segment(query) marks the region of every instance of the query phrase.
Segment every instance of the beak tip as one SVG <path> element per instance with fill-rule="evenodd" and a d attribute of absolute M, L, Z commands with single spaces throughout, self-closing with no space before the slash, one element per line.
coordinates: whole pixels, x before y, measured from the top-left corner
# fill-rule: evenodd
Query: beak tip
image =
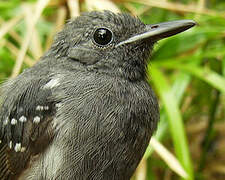
<path fill-rule="evenodd" d="M 190 28 L 196 25 L 199 25 L 193 20 L 186 20 L 187 22 L 187 26 L 191 27 Z"/>
<path fill-rule="evenodd" d="M 153 25 L 150 25 L 150 32 L 154 27 L 155 31 L 155 35 L 156 40 L 158 40 L 175 35 L 182 32 L 187 30 L 193 27 L 198 24 L 193 20 L 176 20 L 178 21 L 173 21 L 162 23 L 157 24 Z M 148 27 L 149 29 L 149 26 Z"/>

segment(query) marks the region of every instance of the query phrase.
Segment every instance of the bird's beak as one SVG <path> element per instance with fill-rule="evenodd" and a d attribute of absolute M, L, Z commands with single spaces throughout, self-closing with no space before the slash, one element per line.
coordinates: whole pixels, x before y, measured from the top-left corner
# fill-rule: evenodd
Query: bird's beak
<path fill-rule="evenodd" d="M 161 23 L 149 25 L 146 25 L 146 27 L 144 30 L 144 32 L 133 36 L 128 39 L 117 44 L 117 46 L 134 42 L 145 39 L 149 39 L 153 41 L 157 41 L 164 38 L 169 37 L 184 31 L 196 25 L 196 23 L 192 20 L 177 20 L 179 21 L 174 21 Z"/>

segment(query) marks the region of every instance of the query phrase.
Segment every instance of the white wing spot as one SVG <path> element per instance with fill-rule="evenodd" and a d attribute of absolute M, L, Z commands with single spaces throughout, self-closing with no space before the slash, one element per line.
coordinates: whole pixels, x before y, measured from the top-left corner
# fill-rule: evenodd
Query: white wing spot
<path fill-rule="evenodd" d="M 20 122 L 26 122 L 27 120 L 28 119 L 24 116 L 21 116 L 19 119 Z"/>
<path fill-rule="evenodd" d="M 36 108 L 37 111 L 41 111 L 44 110 L 44 106 L 42 106 L 38 105 Z"/>
<path fill-rule="evenodd" d="M 23 152 L 25 152 L 26 148 L 24 147 L 22 147 L 20 151 Z"/>
<path fill-rule="evenodd" d="M 53 78 L 55 79 L 51 79 L 48 83 L 43 86 L 43 89 L 49 89 L 59 86 L 60 82 L 59 83 L 59 78 Z"/>
<path fill-rule="evenodd" d="M 17 152 L 21 151 L 21 143 L 16 143 L 14 150 Z"/>
<path fill-rule="evenodd" d="M 10 141 L 9 144 L 9 148 L 12 149 L 12 141 Z"/>
<path fill-rule="evenodd" d="M 0 141 L 0 145 L 2 143 L 1 139 Z"/>
<path fill-rule="evenodd" d="M 56 108 L 60 108 L 62 105 L 62 103 L 59 103 L 55 104 Z"/>
<path fill-rule="evenodd" d="M 11 121 L 12 126 L 13 125 L 17 124 L 17 121 L 14 117 Z"/>
<path fill-rule="evenodd" d="M 35 116 L 37 117 L 34 117 L 33 122 L 37 124 L 40 123 L 41 118 L 39 116 Z"/>
<path fill-rule="evenodd" d="M 7 125 L 9 121 L 9 120 L 8 116 L 3 123 L 5 125 Z"/>
<path fill-rule="evenodd" d="M 44 110 L 49 110 L 49 106 L 44 106 Z"/>

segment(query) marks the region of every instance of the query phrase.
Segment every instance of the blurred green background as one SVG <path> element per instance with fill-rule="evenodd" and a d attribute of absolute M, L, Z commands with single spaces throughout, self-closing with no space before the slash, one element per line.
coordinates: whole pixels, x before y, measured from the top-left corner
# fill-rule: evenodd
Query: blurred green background
<path fill-rule="evenodd" d="M 132 179 L 139 180 L 205 179 L 214 180 L 225 180 L 225 72 L 225 0 L 102 0 L 4 0 L 0 0 L 0 83 L 16 76 L 25 68 L 32 66 L 49 47 L 55 34 L 62 29 L 67 19 L 77 17 L 82 11 L 100 10 L 107 9 L 116 12 L 127 12 L 139 17 L 145 23 L 155 23 L 172 20 L 185 19 L 193 19 L 199 24 L 195 27 L 178 35 L 161 41 L 156 44 L 149 66 L 149 80 L 159 99 L 161 111 L 161 120 L 157 130 L 144 157 Z"/>

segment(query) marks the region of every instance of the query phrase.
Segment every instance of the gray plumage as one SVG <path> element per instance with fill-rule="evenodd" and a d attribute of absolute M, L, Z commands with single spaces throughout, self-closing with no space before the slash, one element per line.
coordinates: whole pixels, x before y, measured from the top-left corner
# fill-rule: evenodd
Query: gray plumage
<path fill-rule="evenodd" d="M 152 135 L 156 128 L 159 117 L 158 103 L 154 94 L 147 81 L 146 69 L 149 55 L 155 42 L 160 39 L 184 31 L 195 24 L 190 24 L 184 27 L 155 36 L 134 40 L 134 37 L 146 31 L 147 26 L 138 19 L 126 14 L 115 14 L 110 11 L 85 13 L 73 20 L 69 21 L 65 27 L 56 37 L 51 48 L 40 60 L 37 64 L 26 70 L 17 77 L 2 85 L 0 98 L 0 179 L 20 179 L 43 180 L 68 179 L 85 180 L 89 179 L 98 180 L 125 180 L 131 177 L 143 155 Z"/>

